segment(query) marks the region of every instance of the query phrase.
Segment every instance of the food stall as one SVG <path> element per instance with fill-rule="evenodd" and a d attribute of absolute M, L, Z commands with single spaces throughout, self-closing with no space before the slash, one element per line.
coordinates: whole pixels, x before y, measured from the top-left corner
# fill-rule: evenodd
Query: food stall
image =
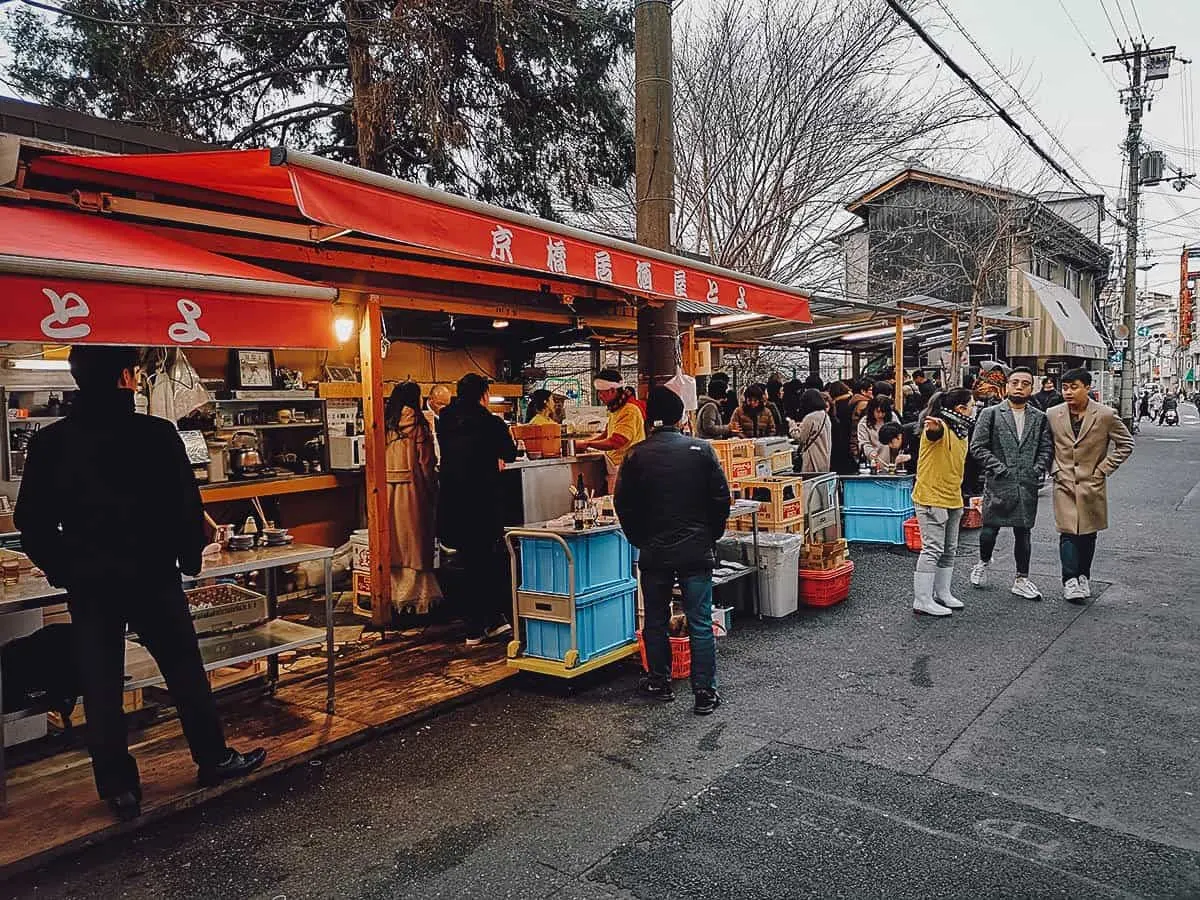
<path fill-rule="evenodd" d="M 383 628 L 390 617 L 390 529 L 385 482 L 383 412 L 389 385 L 412 379 L 427 391 L 475 370 L 493 379 L 493 410 L 512 414 L 530 345 L 557 335 L 628 335 L 635 330 L 637 304 L 693 295 L 732 310 L 763 310 L 794 321 L 807 321 L 807 297 L 795 289 L 441 193 L 303 154 L 266 150 L 126 156 L 80 156 L 33 142 L 0 159 L 0 280 L 10 301 L 0 308 L 0 336 L 19 355 L 63 376 L 61 349 L 78 341 L 181 350 L 207 395 L 183 417 L 206 510 L 217 525 L 286 527 L 291 550 L 318 553 L 317 564 L 366 522 L 372 618 Z M 566 450 L 557 460 L 528 458 L 510 469 L 515 525 L 548 518 L 570 500 L 563 483 L 582 474 L 587 485 L 603 483 L 603 459 Z M 404 693 L 382 679 L 378 703 L 371 699 L 375 678 L 403 677 L 403 667 L 370 668 L 371 677 L 355 679 L 351 711 L 325 715 L 319 746 L 413 713 Z M 297 587 L 255 558 L 252 585 L 270 601 Z M 31 418 L 60 416 L 70 388 L 62 384 L 57 412 L 41 386 L 36 397 L 16 402 Z M 312 640 L 324 645 L 323 675 L 333 668 L 329 607 Z M 20 462 L 12 434 L 46 424 L 30 420 L 5 430 L 4 465 Z M 471 689 L 496 679 L 490 670 L 469 684 L 449 679 L 430 696 Z M 26 606 L 60 598 L 29 582 Z M 318 721 L 302 703 L 287 726 L 305 728 Z M 204 575 L 245 576 L 214 560 Z M 319 571 L 306 586 L 331 597 Z M 256 660 L 240 652 L 208 661 Z M 9 480 L 2 493 L 13 497 L 20 482 Z"/>

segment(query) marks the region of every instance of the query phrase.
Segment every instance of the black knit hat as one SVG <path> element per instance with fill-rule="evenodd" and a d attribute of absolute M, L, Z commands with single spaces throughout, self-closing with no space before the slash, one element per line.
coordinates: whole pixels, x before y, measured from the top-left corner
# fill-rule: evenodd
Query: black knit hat
<path fill-rule="evenodd" d="M 654 427 L 674 427 L 678 425 L 684 416 L 684 403 L 678 394 L 666 387 L 658 386 L 651 388 L 647 400 L 647 420 Z"/>

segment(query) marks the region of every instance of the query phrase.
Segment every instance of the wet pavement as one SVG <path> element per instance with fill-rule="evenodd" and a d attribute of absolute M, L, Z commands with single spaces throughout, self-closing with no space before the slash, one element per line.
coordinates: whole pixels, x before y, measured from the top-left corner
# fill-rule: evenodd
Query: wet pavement
<path fill-rule="evenodd" d="M 0 886 L 0 895 L 53 898 L 654 898 L 1200 896 L 1200 569 L 1194 552 L 1200 532 L 1200 421 L 1188 405 L 1183 428 L 1143 428 L 1133 460 L 1109 483 L 1113 527 L 1100 538 L 1094 580 L 1103 591 L 1088 608 L 1062 602 L 1052 512 L 1045 497 L 1035 536 L 1033 576 L 1047 596 L 1038 604 L 1009 596 L 1011 537 L 1001 536 L 990 589 L 978 592 L 965 584 L 976 537 L 966 533 L 955 591 L 969 606 L 947 620 L 918 619 L 909 612 L 913 555 L 901 550 L 853 548 L 858 570 L 848 602 L 777 621 L 736 620 L 732 635 L 720 642 L 720 676 L 725 704 L 713 717 L 696 718 L 681 695 L 674 704 L 644 704 L 631 696 L 637 673 L 632 664 L 593 678 L 569 695 L 558 685 L 527 678 L 473 705 L 254 786 Z"/>

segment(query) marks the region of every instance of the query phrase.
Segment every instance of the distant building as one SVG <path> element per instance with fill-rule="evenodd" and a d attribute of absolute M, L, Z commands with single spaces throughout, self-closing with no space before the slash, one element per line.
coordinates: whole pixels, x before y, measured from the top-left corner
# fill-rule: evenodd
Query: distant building
<path fill-rule="evenodd" d="M 1111 254 L 1099 241 L 1105 205 L 1102 196 L 1055 194 L 1034 196 L 996 185 L 919 168 L 908 168 L 855 198 L 846 208 L 862 219 L 862 224 L 840 234 L 848 295 L 884 302 L 920 294 L 969 308 L 973 302 L 987 313 L 1029 319 L 1027 326 L 1006 332 L 976 331 L 976 341 L 989 343 L 986 353 L 1042 371 L 1057 371 L 1080 364 L 1104 372 L 1111 350 L 1097 301 L 1109 277 Z M 934 348 L 922 345 L 922 357 Z"/>
<path fill-rule="evenodd" d="M 1137 296 L 1136 319 L 1136 332 L 1132 343 L 1135 348 L 1136 385 L 1158 384 L 1167 389 L 1177 389 L 1180 385 L 1178 333 L 1179 309 L 1178 298 L 1170 294 L 1148 291 L 1139 291 Z"/>

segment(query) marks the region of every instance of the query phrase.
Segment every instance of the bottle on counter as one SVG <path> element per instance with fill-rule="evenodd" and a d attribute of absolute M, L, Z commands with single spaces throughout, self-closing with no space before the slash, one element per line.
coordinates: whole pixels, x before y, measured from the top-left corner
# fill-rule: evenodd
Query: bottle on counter
<path fill-rule="evenodd" d="M 583 531 L 585 527 L 586 512 L 588 504 L 586 489 L 584 485 L 583 474 L 578 474 L 572 504 L 573 525 L 575 530 Z"/>
<path fill-rule="evenodd" d="M 871 474 L 870 464 L 865 457 L 860 459 L 859 468 L 859 476 L 867 476 Z"/>

